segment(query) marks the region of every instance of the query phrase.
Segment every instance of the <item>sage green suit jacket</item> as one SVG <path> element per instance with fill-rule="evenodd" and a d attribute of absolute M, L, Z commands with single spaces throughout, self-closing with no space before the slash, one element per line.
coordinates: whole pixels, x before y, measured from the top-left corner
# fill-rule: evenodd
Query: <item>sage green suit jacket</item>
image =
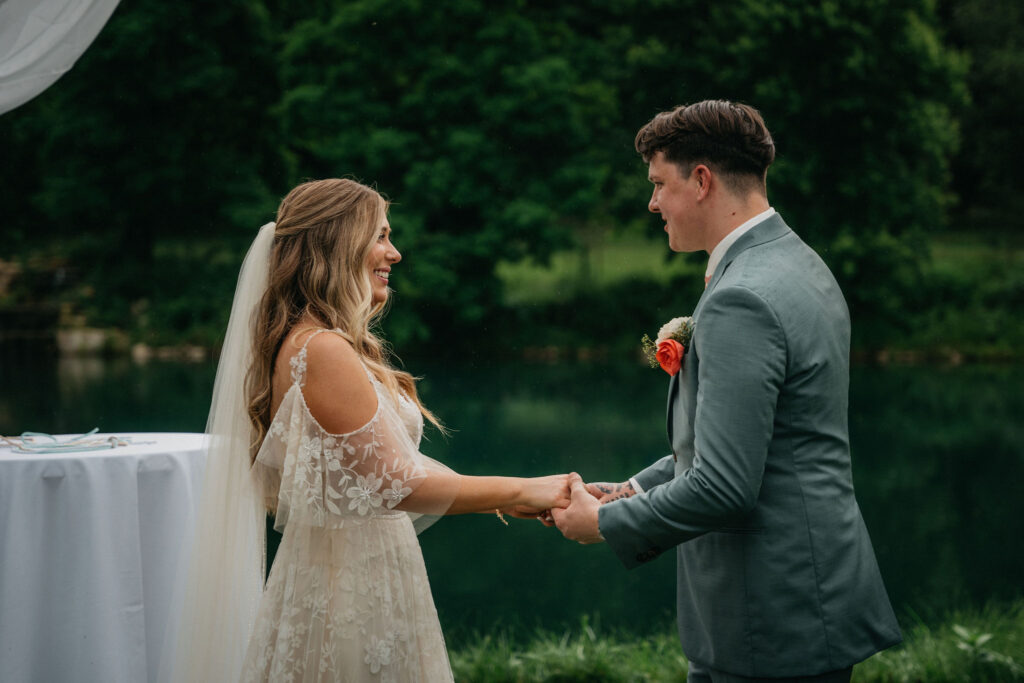
<path fill-rule="evenodd" d="M 848 433 L 849 315 L 842 293 L 826 264 L 776 214 L 750 229 L 729 248 L 696 307 L 694 335 L 680 370 L 669 383 L 668 429 L 672 452 L 635 476 L 644 493 L 600 507 L 599 530 L 628 569 L 646 562 L 673 547 L 677 550 L 679 634 L 687 658 L 725 672 L 752 677 L 809 676 L 847 667 L 902 640 L 854 493 Z"/>

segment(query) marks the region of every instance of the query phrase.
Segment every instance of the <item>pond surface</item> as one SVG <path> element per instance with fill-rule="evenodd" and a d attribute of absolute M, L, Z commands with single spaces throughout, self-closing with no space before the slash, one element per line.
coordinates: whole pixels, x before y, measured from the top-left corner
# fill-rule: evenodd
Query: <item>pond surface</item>
<path fill-rule="evenodd" d="M 1024 580 L 1024 391 L 1024 366 L 854 367 L 851 379 L 851 436 L 856 490 L 893 604 L 906 625 L 912 613 L 927 619 L 950 608 L 1020 597 Z M 450 363 L 407 362 L 409 369 L 425 378 L 420 385 L 424 400 L 453 431 L 447 440 L 430 429 L 421 450 L 466 474 L 538 475 L 573 470 L 592 480 L 622 480 L 665 453 L 665 374 L 634 363 L 541 364 L 480 362 L 472 358 Z M 420 537 L 441 621 L 452 645 L 474 630 L 491 631 L 496 623 L 521 636 L 540 626 L 551 629 L 578 626 L 582 615 L 593 615 L 604 628 L 626 628 L 639 633 L 667 627 L 674 611 L 674 561 L 672 552 L 631 572 L 624 570 L 606 546 L 577 546 L 539 523 L 514 520 L 506 528 L 492 514 L 447 517 Z M 0 434 L 16 434 L 28 430 L 55 433 L 158 431 L 203 431 L 215 365 L 116 360 L 5 356 L 0 361 Z"/>

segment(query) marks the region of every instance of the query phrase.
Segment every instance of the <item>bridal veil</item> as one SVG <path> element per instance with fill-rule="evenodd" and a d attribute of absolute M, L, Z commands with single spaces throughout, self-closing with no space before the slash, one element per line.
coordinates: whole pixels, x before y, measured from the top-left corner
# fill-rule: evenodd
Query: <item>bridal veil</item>
<path fill-rule="evenodd" d="M 267 287 L 269 263 L 276 228 L 273 222 L 263 225 L 247 254 L 241 269 L 216 376 L 207 427 L 208 453 L 187 568 L 180 572 L 174 603 L 181 606 L 178 618 L 169 623 L 160 665 L 160 682 L 226 682 L 238 680 L 263 589 L 265 570 L 265 509 L 252 474 L 250 454 L 251 426 L 247 412 L 246 375 L 253 352 L 253 316 Z"/>

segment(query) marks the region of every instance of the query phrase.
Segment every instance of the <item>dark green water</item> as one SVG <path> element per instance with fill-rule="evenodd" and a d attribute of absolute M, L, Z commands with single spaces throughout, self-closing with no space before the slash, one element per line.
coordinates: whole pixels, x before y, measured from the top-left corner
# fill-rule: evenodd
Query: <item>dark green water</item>
<path fill-rule="evenodd" d="M 855 367 L 851 379 L 851 434 L 856 488 L 890 595 L 899 614 L 938 615 L 946 609 L 1020 597 L 1024 580 L 1024 366 Z M 431 431 L 421 450 L 466 474 L 536 475 L 575 469 L 587 479 L 621 480 L 667 452 L 664 406 L 667 375 L 637 364 L 489 364 L 468 360 L 444 364 L 409 362 L 409 369 L 425 377 L 420 389 L 426 401 L 454 431 L 447 440 Z M 606 547 L 573 545 L 539 523 L 514 520 L 506 528 L 492 515 L 471 515 L 444 519 L 420 537 L 442 623 L 453 645 L 473 629 L 491 630 L 496 622 L 521 634 L 539 625 L 554 629 L 578 625 L 582 614 L 596 615 L 604 627 L 645 631 L 669 624 L 674 604 L 674 561 L 670 553 L 643 567 L 625 572 Z M 64 360 L 8 356 L 0 360 L 0 434 L 34 431 L 75 434 L 98 426 L 104 432 L 203 430 L 215 367 L 211 364 L 152 363 L 138 366 L 126 360 Z"/>

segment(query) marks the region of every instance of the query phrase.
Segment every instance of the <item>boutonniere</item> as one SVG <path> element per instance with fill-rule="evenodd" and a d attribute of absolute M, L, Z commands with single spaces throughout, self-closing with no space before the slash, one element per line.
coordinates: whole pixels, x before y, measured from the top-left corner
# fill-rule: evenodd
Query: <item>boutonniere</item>
<path fill-rule="evenodd" d="M 658 365 L 667 373 L 672 376 L 679 372 L 686 349 L 690 343 L 694 329 L 694 323 L 692 317 L 687 316 L 673 319 L 661 327 L 654 342 L 645 334 L 642 339 L 642 349 L 652 368 Z"/>

